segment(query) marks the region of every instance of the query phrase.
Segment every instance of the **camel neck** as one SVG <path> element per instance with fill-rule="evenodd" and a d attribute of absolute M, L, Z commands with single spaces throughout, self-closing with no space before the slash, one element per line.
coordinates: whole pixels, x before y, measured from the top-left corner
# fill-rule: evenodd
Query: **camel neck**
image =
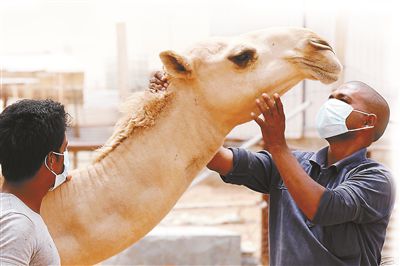
<path fill-rule="evenodd" d="M 157 118 L 154 125 L 150 127 L 133 134 L 122 142 L 115 150 L 107 155 L 104 160 L 105 169 L 111 168 L 118 172 L 120 179 L 125 178 L 128 183 L 131 181 L 133 172 L 137 172 L 136 165 L 131 163 L 139 156 L 143 156 L 142 161 L 150 164 L 155 163 L 170 164 L 164 166 L 163 169 L 172 169 L 185 171 L 189 184 L 201 168 L 212 158 L 216 151 L 223 143 L 224 138 L 231 128 L 216 120 L 216 117 L 211 116 L 202 103 L 199 97 L 189 88 L 174 87 L 172 83 L 169 88 L 173 94 L 171 102 L 161 112 Z M 180 168 L 176 169 L 176 162 Z M 95 184 L 101 184 L 97 180 Z M 179 94 L 174 92 L 179 90 Z"/>

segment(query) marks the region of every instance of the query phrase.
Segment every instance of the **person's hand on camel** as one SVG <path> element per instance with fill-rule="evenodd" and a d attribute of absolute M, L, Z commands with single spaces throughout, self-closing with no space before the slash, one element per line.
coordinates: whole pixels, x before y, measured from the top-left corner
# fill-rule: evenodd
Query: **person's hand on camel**
<path fill-rule="evenodd" d="M 285 136 L 285 116 L 283 106 L 279 95 L 275 93 L 273 96 L 273 99 L 265 93 L 263 93 L 260 98 L 256 99 L 256 103 L 261 113 L 263 118 L 259 117 L 253 112 L 250 114 L 260 127 L 262 132 L 264 145 L 264 149 L 272 153 L 277 149 L 281 149 L 287 147 Z"/>
<path fill-rule="evenodd" d="M 152 77 L 149 82 L 149 89 L 151 92 L 155 92 L 162 91 L 166 90 L 169 84 L 167 77 L 165 73 L 161 71 L 156 71 Z"/>

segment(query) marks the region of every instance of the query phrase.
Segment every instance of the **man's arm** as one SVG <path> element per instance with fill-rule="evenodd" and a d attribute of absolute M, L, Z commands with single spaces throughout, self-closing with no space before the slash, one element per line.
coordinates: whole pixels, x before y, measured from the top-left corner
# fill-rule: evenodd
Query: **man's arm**
<path fill-rule="evenodd" d="M 287 146 L 274 150 L 276 149 L 271 150 L 271 153 L 274 159 L 275 164 L 286 186 L 297 205 L 303 212 L 309 220 L 312 220 L 317 212 L 321 198 L 326 189 L 311 178 L 304 170 L 293 155 Z"/>
<path fill-rule="evenodd" d="M 233 167 L 233 154 L 231 150 L 223 147 L 220 147 L 220 148 L 214 156 L 212 160 L 208 163 L 207 167 L 211 170 L 218 172 L 220 175 L 225 176 L 232 171 Z"/>
<path fill-rule="evenodd" d="M 277 171 L 275 166 L 272 161 L 270 154 L 265 151 L 255 152 L 240 148 L 230 148 L 228 149 L 222 148 L 211 161 L 208 166 L 219 172 L 223 181 L 230 184 L 243 185 L 255 191 L 269 194 L 272 180 L 277 176 Z"/>
<path fill-rule="evenodd" d="M 395 199 L 395 188 L 392 182 L 393 178 L 390 172 L 376 162 L 371 162 L 363 165 L 358 171 L 334 189 L 326 189 L 321 199 L 317 213 L 314 217 L 313 222 L 317 224 L 328 225 L 332 225 L 351 221 L 355 223 L 371 223 L 386 217 L 391 213 Z"/>
<path fill-rule="evenodd" d="M 307 217 L 310 220 L 318 224 L 328 225 L 344 223 L 351 221 L 357 223 L 366 223 L 378 220 L 390 214 L 393 205 L 394 197 L 393 187 L 390 173 L 377 164 L 371 163 L 368 166 L 364 165 L 364 169 L 354 175 L 334 189 L 327 189 L 316 182 L 305 172 L 289 149 L 284 138 L 285 120 L 282 104 L 278 95 L 274 95 L 274 102 L 267 95 L 263 95 L 261 100 L 258 99 L 257 104 L 264 117 L 264 120 L 252 114 L 255 121 L 260 125 L 263 135 L 266 150 L 270 152 L 273 158 L 275 164 L 289 192 L 297 205 Z"/>
<path fill-rule="evenodd" d="M 285 128 L 285 117 L 282 103 L 278 94 L 274 95 L 274 102 L 267 94 L 263 94 L 261 98 L 256 100 L 256 103 L 264 117 L 264 120 L 252 113 L 253 119 L 258 123 L 261 128 L 265 145 L 265 149 L 270 152 L 281 177 L 297 205 L 307 217 L 308 219 L 312 220 L 317 212 L 321 198 L 326 189 L 313 180 L 304 170 L 291 152 L 287 145 L 284 134 Z"/>

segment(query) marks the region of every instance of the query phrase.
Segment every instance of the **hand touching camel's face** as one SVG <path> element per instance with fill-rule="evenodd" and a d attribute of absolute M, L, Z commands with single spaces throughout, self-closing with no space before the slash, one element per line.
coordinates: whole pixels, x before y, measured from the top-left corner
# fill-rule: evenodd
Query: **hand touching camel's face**
<path fill-rule="evenodd" d="M 248 112 L 255 108 L 254 101 L 262 92 L 283 94 L 298 82 L 305 78 L 319 80 L 324 83 L 331 83 L 338 79 L 342 68 L 331 47 L 327 42 L 311 31 L 301 28 L 272 28 L 265 30 L 258 31 L 230 38 L 213 38 L 208 41 L 199 43 L 181 54 L 171 51 L 162 52 L 160 56 L 164 64 L 165 70 L 172 80 L 177 79 L 187 86 L 195 88 L 211 109 L 217 110 L 230 116 L 237 116 L 244 112 Z M 245 119 L 251 119 L 247 113 Z"/>

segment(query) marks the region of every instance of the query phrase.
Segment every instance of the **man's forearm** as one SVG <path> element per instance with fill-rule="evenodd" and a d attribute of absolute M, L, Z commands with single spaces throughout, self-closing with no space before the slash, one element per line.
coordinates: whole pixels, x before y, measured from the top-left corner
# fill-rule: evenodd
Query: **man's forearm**
<path fill-rule="evenodd" d="M 291 195 L 295 201 L 297 205 L 311 221 L 314 217 L 318 208 L 320 200 L 325 190 L 325 188 L 313 180 L 303 169 L 288 147 L 283 147 L 271 152 L 273 159 L 282 178 Z"/>
<path fill-rule="evenodd" d="M 222 146 L 214 156 L 212 160 L 207 164 L 207 167 L 211 170 L 215 171 L 224 176 L 231 172 L 233 167 L 233 155 L 232 151 L 226 148 L 223 147 Z"/>

